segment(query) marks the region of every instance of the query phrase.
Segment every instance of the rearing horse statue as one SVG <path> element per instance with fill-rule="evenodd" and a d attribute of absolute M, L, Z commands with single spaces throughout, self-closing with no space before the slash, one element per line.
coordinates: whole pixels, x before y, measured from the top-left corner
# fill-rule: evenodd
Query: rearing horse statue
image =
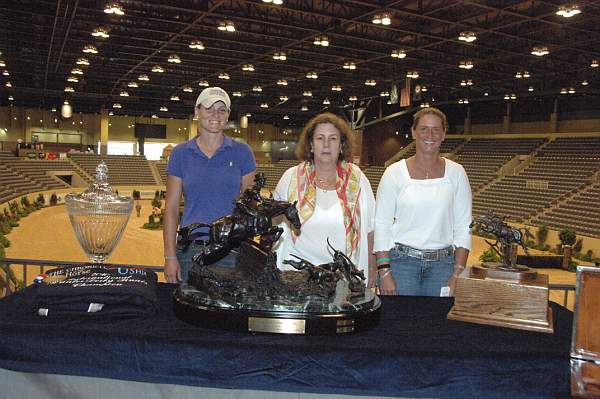
<path fill-rule="evenodd" d="M 270 251 L 273 245 L 279 238 L 284 230 L 280 227 L 273 225 L 272 219 L 282 214 L 289 220 L 293 227 L 299 230 L 301 226 L 299 215 L 296 206 L 296 202 L 292 203 L 261 197 L 260 192 L 266 181 L 263 174 L 257 174 L 254 186 L 243 193 L 239 200 L 234 203 L 235 207 L 232 213 L 217 220 L 211 224 L 197 223 L 186 226 L 180 229 L 178 233 L 178 247 L 182 249 L 187 247 L 195 239 L 206 237 L 204 250 L 194 256 L 193 260 L 197 263 L 207 265 L 214 263 L 226 256 L 232 249 L 240 245 L 241 241 L 246 241 L 266 252 Z M 208 228 L 208 232 L 192 232 L 201 227 Z M 258 235 L 258 243 L 254 240 Z"/>

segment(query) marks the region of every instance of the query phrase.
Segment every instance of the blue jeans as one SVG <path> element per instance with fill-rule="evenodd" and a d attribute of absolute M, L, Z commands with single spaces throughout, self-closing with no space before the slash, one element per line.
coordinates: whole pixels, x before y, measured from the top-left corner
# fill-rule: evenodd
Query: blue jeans
<path fill-rule="evenodd" d="M 397 289 L 395 294 L 407 296 L 440 296 L 441 288 L 447 286 L 447 282 L 454 270 L 454 256 L 450 255 L 443 257 L 437 261 L 427 261 L 418 259 L 399 252 L 395 247 L 390 250 L 392 274 L 396 282 Z"/>
<path fill-rule="evenodd" d="M 182 281 L 187 283 L 188 279 L 189 273 L 194 264 L 193 260 L 193 256 L 200 252 L 204 248 L 203 244 L 191 243 L 185 250 L 177 249 L 176 253 L 181 270 L 181 275 Z M 228 267 L 232 268 L 235 267 L 236 261 L 239 254 L 238 249 L 236 248 L 213 265 L 224 267 Z"/>

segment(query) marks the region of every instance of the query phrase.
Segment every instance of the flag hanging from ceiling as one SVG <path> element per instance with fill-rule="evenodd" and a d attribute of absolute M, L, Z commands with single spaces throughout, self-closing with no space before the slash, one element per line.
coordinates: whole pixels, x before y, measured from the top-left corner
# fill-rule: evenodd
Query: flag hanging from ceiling
<path fill-rule="evenodd" d="M 401 90 L 400 95 L 400 107 L 410 107 L 411 103 L 412 97 L 411 83 L 412 79 L 407 77 L 405 80 L 404 86 Z"/>

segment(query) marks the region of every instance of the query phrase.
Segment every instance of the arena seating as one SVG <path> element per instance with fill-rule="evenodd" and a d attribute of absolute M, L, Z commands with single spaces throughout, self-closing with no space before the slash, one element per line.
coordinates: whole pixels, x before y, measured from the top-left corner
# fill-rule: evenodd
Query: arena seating
<path fill-rule="evenodd" d="M 154 164 L 158 171 L 162 181 L 162 185 L 166 185 L 167 178 L 167 174 L 166 170 L 167 166 L 167 162 L 165 161 L 158 161 L 154 163 Z"/>
<path fill-rule="evenodd" d="M 537 139 L 521 138 L 519 139 L 472 139 L 465 143 L 458 152 L 454 160 L 462 165 L 467 173 L 471 186 L 473 192 L 475 192 L 496 177 L 501 167 L 515 156 L 529 154 L 544 143 L 545 139 Z"/>
<path fill-rule="evenodd" d="M 583 189 L 591 183 L 591 178 L 600 168 L 600 138 L 593 140 L 589 138 L 564 138 L 545 144 L 537 153 L 532 163 L 516 174 L 503 176 L 491 183 L 475 194 L 473 210 L 475 214 L 480 214 L 490 209 L 494 209 L 509 216 L 509 219 L 518 222 L 527 222 L 535 219 L 536 215 L 541 214 L 554 203 L 565 200 L 574 193 Z"/>
<path fill-rule="evenodd" d="M 92 154 L 70 153 L 68 157 L 81 167 L 85 172 L 91 176 L 95 176 L 95 169 L 101 160 L 105 162 L 109 171 L 109 184 L 114 185 L 157 185 L 161 182 L 156 182 L 147 160 L 144 156 L 133 156 L 119 155 L 101 156 Z"/>

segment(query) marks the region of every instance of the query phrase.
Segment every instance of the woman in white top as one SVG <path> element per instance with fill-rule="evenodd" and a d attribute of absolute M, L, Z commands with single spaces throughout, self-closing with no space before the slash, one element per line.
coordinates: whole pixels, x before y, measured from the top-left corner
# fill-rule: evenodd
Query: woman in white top
<path fill-rule="evenodd" d="M 375 264 L 372 250 L 375 200 L 370 183 L 359 167 L 349 162 L 352 158 L 352 130 L 344 120 L 332 113 L 323 113 L 311 119 L 304 129 L 300 137 L 296 154 L 302 162 L 298 165 L 287 170 L 278 183 L 274 195 L 276 199 L 292 202 L 296 201 L 302 225 L 299 235 L 295 234 L 285 222 L 282 226 L 285 230 L 276 246 L 278 267 L 283 270 L 296 270 L 282 262 L 287 259 L 294 259 L 291 254 L 298 256 L 318 265 L 332 261 L 332 251 L 328 248 L 327 239 L 336 250 L 340 250 L 350 257 L 357 267 L 364 271 L 369 286 L 373 288 L 375 280 Z"/>
<path fill-rule="evenodd" d="M 377 270 L 381 293 L 388 294 L 431 296 L 452 295 L 457 275 L 464 269 L 471 246 L 471 236 L 470 229 L 472 201 L 470 186 L 467 176 L 461 165 L 440 156 L 439 151 L 447 130 L 446 116 L 437 108 L 425 108 L 415 114 L 411 130 L 416 149 L 416 155 L 390 165 L 383 174 L 377 194 L 374 249 L 377 257 Z"/>

